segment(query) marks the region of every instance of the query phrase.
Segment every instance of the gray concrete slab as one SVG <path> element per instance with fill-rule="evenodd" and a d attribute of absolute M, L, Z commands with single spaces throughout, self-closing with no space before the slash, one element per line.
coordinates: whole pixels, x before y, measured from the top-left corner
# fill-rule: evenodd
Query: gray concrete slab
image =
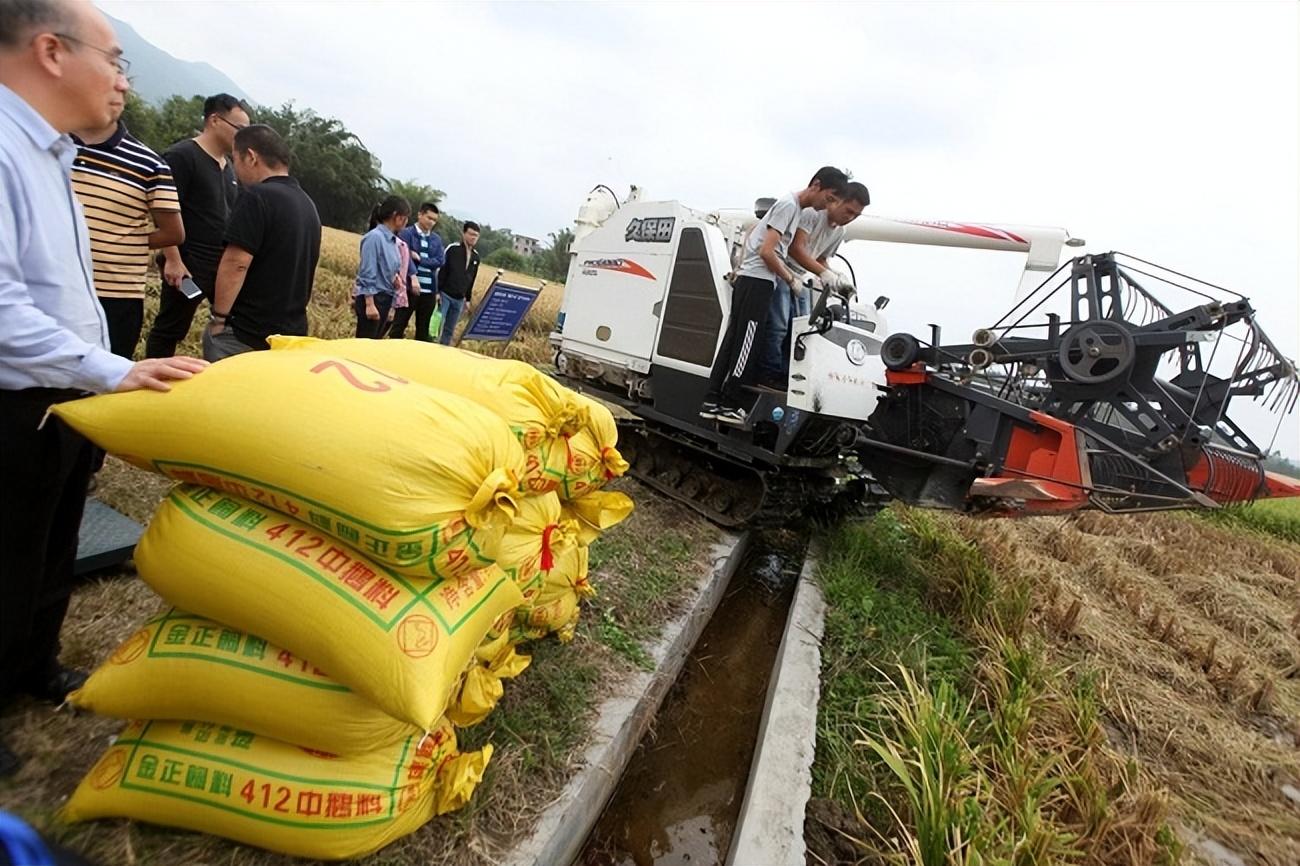
<path fill-rule="evenodd" d="M 813 580 L 817 561 L 811 551 L 803 565 L 772 675 L 748 785 L 727 861 L 728 866 L 802 866 L 805 862 L 804 823 L 806 806 L 811 794 L 811 770 L 815 752 L 817 711 L 820 695 L 820 646 L 824 631 L 825 602 L 820 588 Z"/>
<path fill-rule="evenodd" d="M 78 575 L 117 565 L 130 558 L 143 532 L 143 528 L 139 524 L 96 499 L 87 498 L 79 531 L 79 538 L 74 573 Z"/>
<path fill-rule="evenodd" d="M 587 838 L 616 787 L 628 763 L 720 600 L 746 551 L 749 535 L 726 535 L 712 548 L 713 569 L 694 586 L 684 612 L 666 626 L 659 640 L 648 649 L 655 666 L 653 672 L 642 672 L 622 683 L 601 705 L 580 769 L 539 819 L 532 833 L 496 862 L 513 866 L 567 866 L 578 856 Z"/>

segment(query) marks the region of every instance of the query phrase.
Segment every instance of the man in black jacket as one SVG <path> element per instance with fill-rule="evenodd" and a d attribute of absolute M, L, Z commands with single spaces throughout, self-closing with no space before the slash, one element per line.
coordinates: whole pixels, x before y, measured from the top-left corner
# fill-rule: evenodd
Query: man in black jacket
<path fill-rule="evenodd" d="M 457 322 L 465 306 L 470 302 L 479 264 L 479 256 L 475 248 L 480 232 L 478 224 L 468 220 L 463 225 L 462 240 L 446 247 L 444 263 L 438 273 L 437 283 L 442 320 L 439 342 L 446 346 L 451 344 Z"/>

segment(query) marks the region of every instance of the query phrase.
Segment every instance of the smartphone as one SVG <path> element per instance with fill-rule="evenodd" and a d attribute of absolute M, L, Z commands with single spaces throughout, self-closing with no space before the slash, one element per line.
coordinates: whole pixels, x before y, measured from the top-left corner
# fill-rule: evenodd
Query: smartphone
<path fill-rule="evenodd" d="M 189 276 L 185 276 L 181 281 L 179 285 L 179 290 L 187 299 L 194 300 L 200 298 L 203 292 L 193 279 Z"/>

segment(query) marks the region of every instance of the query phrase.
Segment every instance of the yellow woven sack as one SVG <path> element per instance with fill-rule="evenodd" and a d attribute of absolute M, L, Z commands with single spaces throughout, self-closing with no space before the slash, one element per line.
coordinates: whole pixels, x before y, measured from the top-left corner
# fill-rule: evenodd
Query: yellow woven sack
<path fill-rule="evenodd" d="M 505 629 L 495 637 L 489 639 L 476 651 L 475 658 L 466 672 L 456 696 L 448 707 L 447 718 L 458 727 L 469 727 L 483 720 L 495 707 L 504 693 L 503 680 L 516 677 L 526 669 L 531 661 L 530 657 L 518 653 L 511 641 L 509 631 Z"/>
<path fill-rule="evenodd" d="M 520 499 L 515 521 L 503 536 L 498 547 L 498 566 L 514 579 L 526 602 L 540 591 L 543 571 L 551 569 L 556 558 L 578 546 L 579 523 L 574 520 L 562 520 L 561 501 L 554 492 Z"/>
<path fill-rule="evenodd" d="M 513 581 L 494 565 L 455 581 L 409 578 L 381 565 L 308 525 L 243 499 L 206 488 L 182 484 L 164 500 L 136 548 L 135 563 L 142 578 L 172 605 L 260 636 L 311 661 L 394 718 L 428 730 L 442 714 L 463 669 L 494 623 L 523 601 Z"/>
<path fill-rule="evenodd" d="M 633 511 L 633 500 L 628 496 L 619 492 L 598 490 L 591 492 L 580 497 L 562 502 L 560 518 L 577 521 L 579 541 L 584 544 L 590 544 L 602 533 L 624 521 Z"/>
<path fill-rule="evenodd" d="M 454 729 L 443 719 L 429 735 L 418 734 L 363 755 L 341 758 L 206 722 L 132 721 L 84 778 L 62 813 L 71 822 L 107 817 L 123 817 L 219 835 L 236 841 L 300 857 L 333 860 L 365 856 L 419 828 L 432 817 L 462 807 L 473 793 L 492 754 L 490 744 L 478 752 L 458 754 Z"/>
<path fill-rule="evenodd" d="M 580 611 L 579 606 L 581 600 L 595 596 L 596 592 L 588 580 L 588 546 L 580 544 L 556 557 L 552 568 L 541 573 L 541 582 L 536 592 L 516 614 L 516 639 L 537 639 L 554 632 L 563 643 L 573 639 Z"/>
<path fill-rule="evenodd" d="M 469 401 L 370 366 L 303 350 L 299 352 L 253 352 L 229 358 L 164 393 L 146 390 L 103 395 L 56 405 L 52 411 L 98 445 L 136 465 L 184 481 L 221 489 L 302 519 L 365 552 L 371 558 L 414 576 L 456 577 L 492 562 L 492 549 L 514 516 L 514 498 L 524 460 L 519 444 L 499 416 Z"/>
<path fill-rule="evenodd" d="M 564 466 L 556 489 L 562 499 L 571 500 L 600 489 L 610 480 L 623 475 L 629 467 L 616 448 L 617 428 L 613 415 L 603 404 L 577 393 L 576 398 L 588 409 L 588 423 L 571 436 L 558 438 L 548 445 L 544 459 L 546 466 Z"/>
<path fill-rule="evenodd" d="M 571 435 L 590 425 L 588 401 L 529 364 L 520 361 L 492 358 L 470 351 L 421 341 L 352 339 L 324 340 L 309 337 L 273 336 L 269 341 L 273 350 L 305 350 L 343 358 L 389 371 L 412 381 L 454 393 L 496 413 L 505 420 L 525 451 L 524 491 L 538 495 L 556 489 L 563 482 L 566 470 L 564 450 L 548 447 L 558 438 Z"/>
<path fill-rule="evenodd" d="M 400 741 L 422 730 L 392 718 L 305 659 L 253 635 L 198 616 L 172 609 L 146 622 L 95 671 L 83 687 L 68 697 L 74 705 L 100 714 L 127 719 L 203 719 L 318 750 L 343 755 L 359 754 Z"/>

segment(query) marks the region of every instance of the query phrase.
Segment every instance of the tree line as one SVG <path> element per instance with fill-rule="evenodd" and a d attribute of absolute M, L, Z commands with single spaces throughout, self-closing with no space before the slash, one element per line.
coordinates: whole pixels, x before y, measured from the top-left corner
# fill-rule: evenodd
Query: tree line
<path fill-rule="evenodd" d="M 442 203 L 446 193 L 420 181 L 385 177 L 380 160 L 339 119 L 322 117 L 309 108 L 300 108 L 290 101 L 277 108 L 250 106 L 251 120 L 270 126 L 285 139 L 292 153 L 292 173 L 316 205 L 323 224 L 350 231 L 365 231 L 372 207 L 386 194 L 403 195 L 415 209 L 424 202 Z M 198 135 L 202 120 L 203 96 L 173 96 L 156 106 L 129 92 L 123 120 L 132 134 L 160 154 L 177 141 Z M 477 249 L 484 263 L 553 280 L 565 280 L 572 233 L 568 228 L 550 234 L 551 246 L 530 257 L 514 252 L 512 230 L 482 223 Z M 462 221 L 444 210 L 436 229 L 446 244 L 460 240 Z"/>

